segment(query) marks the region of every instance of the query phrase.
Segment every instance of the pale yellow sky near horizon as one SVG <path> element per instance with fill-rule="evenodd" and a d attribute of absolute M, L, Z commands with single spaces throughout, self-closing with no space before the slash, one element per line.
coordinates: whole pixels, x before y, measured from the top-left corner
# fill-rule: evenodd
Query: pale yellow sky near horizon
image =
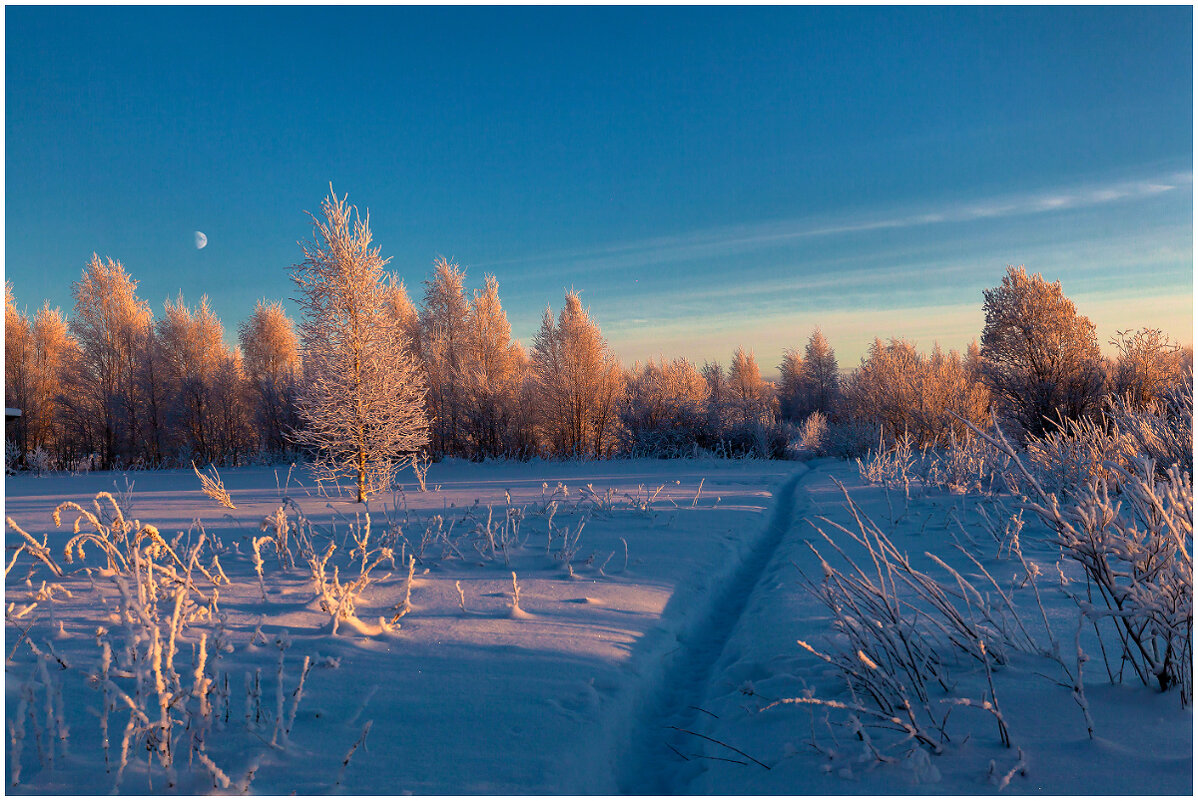
<path fill-rule="evenodd" d="M 739 316 L 700 324 L 684 318 L 653 326 L 650 336 L 638 336 L 635 326 L 603 328 L 612 348 L 626 365 L 663 356 L 668 360 L 683 352 L 716 352 L 715 359 L 727 366 L 735 349 L 741 345 L 753 351 L 764 375 L 776 375 L 784 348 L 803 348 L 813 328 L 819 326 L 835 351 L 842 370 L 855 367 L 874 339 L 904 338 L 914 342 L 921 351 L 929 351 L 937 342 L 945 349 L 964 350 L 970 341 L 979 338 L 985 321 L 981 302 L 887 310 L 832 309 L 812 315 L 788 313 L 759 317 L 747 329 Z M 1115 297 L 1078 292 L 1069 295 L 1079 311 L 1093 321 L 1102 352 L 1110 356 L 1117 351 L 1110 343 L 1117 331 L 1148 327 L 1161 329 L 1174 341 L 1188 346 L 1194 343 L 1193 295 L 1168 294 L 1133 297 Z"/>

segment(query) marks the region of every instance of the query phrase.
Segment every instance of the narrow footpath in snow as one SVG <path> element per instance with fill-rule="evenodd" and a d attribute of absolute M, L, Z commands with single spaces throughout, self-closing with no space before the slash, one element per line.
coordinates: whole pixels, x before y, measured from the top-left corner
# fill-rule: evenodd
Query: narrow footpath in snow
<path fill-rule="evenodd" d="M 701 706 L 715 667 L 756 586 L 795 519 L 798 487 L 811 471 L 803 464 L 778 486 L 764 531 L 729 580 L 708 595 L 704 612 L 694 615 L 688 631 L 679 635 L 679 647 L 670 654 L 658 673 L 650 679 L 655 687 L 640 710 L 624 754 L 617 756 L 617 780 L 622 793 L 640 795 L 662 795 L 678 793 L 691 779 L 699 760 L 716 758 L 697 754 L 696 740 L 702 741 L 694 721 L 708 713 Z M 744 761 L 749 758 L 728 748 L 727 758 Z"/>

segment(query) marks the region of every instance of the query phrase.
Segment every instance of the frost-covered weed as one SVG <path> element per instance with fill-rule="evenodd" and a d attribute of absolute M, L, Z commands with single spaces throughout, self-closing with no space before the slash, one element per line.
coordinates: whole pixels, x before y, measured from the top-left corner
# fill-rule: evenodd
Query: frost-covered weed
<path fill-rule="evenodd" d="M 218 502 L 221 506 L 231 509 L 237 509 L 224 485 L 215 466 L 210 464 L 209 469 L 211 475 L 200 472 L 193 462 L 192 464 L 193 470 L 201 482 L 201 490 L 207 496 Z"/>
<path fill-rule="evenodd" d="M 1086 486 L 1094 479 L 1106 479 L 1111 477 L 1109 464 L 1128 465 L 1136 454 L 1136 443 L 1113 423 L 1108 425 L 1086 418 L 1079 420 L 1069 420 L 1039 437 L 1029 437 L 1026 443 L 1025 463 L 1044 490 L 1059 495 L 1070 494 Z"/>
<path fill-rule="evenodd" d="M 1108 460 L 1101 465 L 1105 474 L 1096 474 L 1067 494 L 1047 490 L 1034 468 L 1027 465 L 999 428 L 986 439 L 1009 456 L 1030 501 L 1025 505 L 1055 532 L 1054 541 L 1064 556 L 1080 565 L 1086 578 L 1085 597 L 1075 591 L 1070 594 L 1081 612 L 1107 641 L 1114 633 L 1113 650 L 1121 655 L 1117 667 L 1102 652 L 1111 681 L 1122 681 L 1126 665 L 1143 683 L 1157 685 L 1162 691 L 1177 688 L 1184 704 L 1192 703 L 1193 549 L 1193 487 L 1191 478 L 1178 464 L 1162 469 L 1151 459 L 1132 456 L 1130 467 Z"/>
<path fill-rule="evenodd" d="M 1137 403 L 1130 395 L 1109 395 L 1104 399 L 1102 413 L 1093 418 L 1083 418 L 1055 424 L 1041 436 L 1027 438 L 1023 461 L 1042 489 L 1055 494 L 1069 494 L 1083 489 L 1094 479 L 1115 480 L 1114 467 L 1130 470 L 1140 456 L 1153 460 L 1162 478 L 1170 467 L 1176 466 L 1190 474 L 1193 468 L 1193 399 L 1192 380 L 1171 387 L 1159 397 Z M 1019 471 L 1012 469 L 1013 478 L 1019 479 Z"/>
<path fill-rule="evenodd" d="M 1073 420 L 1040 437 L 1030 437 L 1022 453 L 995 426 L 989 433 L 971 426 L 975 436 L 914 458 L 902 441 L 858 464 L 866 481 L 887 486 L 914 474 L 925 484 L 955 491 L 1014 492 L 1029 499 L 1024 505 L 1054 532 L 1054 540 L 1065 558 L 1081 565 L 1086 579 L 1085 589 L 1071 593 L 1082 614 L 1098 632 L 1109 677 L 1118 682 L 1128 673 L 1163 690 L 1177 688 L 1186 704 L 1192 700 L 1192 588 L 1193 490 L 1187 467 L 1192 465 L 1192 396 L 1185 385 L 1165 401 L 1136 406 L 1127 398 L 1108 398 L 1104 420 Z M 984 525 L 1007 551 L 1018 551 L 1022 517 L 1004 513 L 1001 522 L 983 511 Z M 1146 450 L 1177 461 L 1164 465 L 1143 454 Z M 1107 654 L 1118 654 L 1117 665 Z"/>
<path fill-rule="evenodd" d="M 357 606 L 366 590 L 373 584 L 384 580 L 391 575 L 373 576 L 373 571 L 386 561 L 394 564 L 394 552 L 388 547 L 370 548 L 370 516 L 366 513 L 364 525 L 353 532 L 356 548 L 361 557 L 356 577 L 342 581 L 340 566 L 330 563 L 338 545 L 330 538 L 322 555 L 311 549 L 302 554 L 310 569 L 310 574 L 320 608 L 330 617 L 330 633 L 336 634 L 342 622 L 365 634 L 378 634 L 391 630 L 391 624 L 380 616 L 376 625 L 365 623 L 357 616 Z M 347 566 L 347 575 L 353 575 L 352 563 Z M 349 558 L 355 558 L 352 550 Z"/>
<path fill-rule="evenodd" d="M 409 457 L 408 463 L 413 472 L 418 484 L 419 489 L 422 493 L 427 491 L 427 474 L 430 467 L 431 463 L 424 452 L 416 452 Z"/>
<path fill-rule="evenodd" d="M 9 520 L 10 527 L 24 539 L 8 566 L 9 572 L 23 554 L 33 557 L 30 571 L 47 570 L 56 578 L 86 576 L 94 589 L 107 582 L 116 595 L 97 593 L 95 599 L 111 598 L 107 624 L 94 631 L 98 657 L 92 663 L 59 657 L 51 643 L 31 634 L 30 612 L 76 596 L 59 583 L 43 581 L 20 608 L 13 586 L 7 589 L 6 622 L 23 630 L 13 649 L 27 647 L 35 658 L 29 678 L 21 686 L 16 714 L 7 716 L 10 741 L 10 781 L 15 785 L 27 779 L 32 754 L 40 771 L 54 771 L 67 755 L 74 726 L 69 726 L 63 684 L 87 685 L 96 695 L 99 708 L 94 713 L 111 791 L 194 792 L 235 789 L 248 793 L 258 761 L 251 753 L 248 770 L 232 770 L 246 759 L 246 744 L 260 743 L 275 752 L 287 750 L 312 659 L 304 655 L 293 673 L 285 653 L 291 642 L 285 631 L 274 637 L 278 665 L 264 677 L 261 667 L 246 675 L 247 714 L 242 724 L 231 712 L 230 672 L 222 662 L 235 650 L 218 597 L 230 582 L 218 560 L 224 546 L 198 525 L 168 541 L 155 526 L 130 519 L 111 493 L 99 493 L 88 508 L 73 502 L 61 503 L 52 516 L 61 525 L 65 513 L 74 513 L 73 534 L 65 546 L 66 570 L 56 562 L 50 549 Z M 373 553 L 363 532 L 355 532 L 368 557 Z M 308 532 L 310 527 L 301 522 L 295 529 Z"/>
<path fill-rule="evenodd" d="M 610 517 L 616 508 L 615 504 L 616 490 L 610 487 L 601 494 L 593 488 L 592 484 L 588 483 L 582 488 L 581 493 L 584 498 L 592 503 L 593 507 L 592 511 L 606 517 Z"/>
<path fill-rule="evenodd" d="M 1007 587 L 999 582 L 966 545 L 955 546 L 971 564 L 969 576 L 933 554 L 924 553 L 943 574 L 940 578 L 914 566 L 904 551 L 858 507 L 842 486 L 854 527 L 846 527 L 822 517 L 817 528 L 825 545 L 809 545 L 820 562 L 821 578 L 805 577 L 807 588 L 827 606 L 832 615 L 833 635 L 824 651 L 800 640 L 799 645 L 838 671 L 849 693 L 845 700 L 818 697 L 813 693 L 774 701 L 762 710 L 791 703 L 844 715 L 839 722 L 865 744 L 860 756 L 846 763 L 838 749 L 825 749 L 817 740 L 813 722 L 812 745 L 851 771 L 853 765 L 867 770 L 879 763 L 905 764 L 913 758 L 913 747 L 937 755 L 957 737 L 949 723 L 950 711 L 960 707 L 977 709 L 993 719 L 1001 745 L 1016 748 L 994 683 L 994 673 L 1019 653 L 1056 662 L 1066 680 L 1050 682 L 1070 688 L 1091 736 L 1094 728 L 1085 694 L 1082 665 L 1089 658 L 1081 649 L 1081 616 L 1072 648 L 1064 648 L 1050 625 L 1037 585 L 1038 570 L 1024 559 L 1019 542 L 1020 520 L 1003 530 L 1007 555 L 1017 560 L 1017 580 Z M 981 696 L 964 697 L 958 686 L 965 670 L 986 681 Z M 1032 602 L 1040 611 L 1041 632 L 1022 618 L 1020 610 Z M 996 783 L 1004 785 L 1027 767 L 1020 749 L 1015 768 L 996 777 Z M 831 734 L 833 725 L 830 715 L 824 718 Z"/>
<path fill-rule="evenodd" d="M 905 434 L 897 439 L 892 446 L 888 447 L 880 433 L 877 449 L 869 451 L 864 459 L 858 459 L 857 463 L 860 474 L 868 482 L 889 487 L 909 487 L 914 475 L 913 471 L 916 461 L 910 437 Z"/>
<path fill-rule="evenodd" d="M 1108 399 L 1107 414 L 1115 427 L 1135 443 L 1138 454 L 1154 460 L 1160 470 L 1176 465 L 1191 475 L 1193 471 L 1193 433 L 1194 399 L 1192 377 L 1169 387 L 1160 397 L 1141 404 L 1135 404 L 1129 396 L 1119 394 Z"/>
<path fill-rule="evenodd" d="M 98 495 L 90 504 L 62 503 L 55 511 L 55 522 L 71 526 L 63 563 L 46 538 L 36 538 L 8 521 L 18 539 L 6 565 L 6 577 L 28 570 L 25 590 L 9 585 L 6 612 L 13 652 L 42 654 L 52 667 L 58 658 L 38 632 L 60 631 L 61 606 L 88 585 L 115 600 L 97 639 L 96 664 L 71 666 L 61 680 L 89 682 L 94 691 L 98 745 L 111 772 L 105 779 L 117 791 L 198 792 L 247 791 L 257 770 L 256 742 L 275 752 L 286 751 L 313 658 L 292 651 L 289 639 L 266 625 L 269 607 L 284 602 L 297 585 L 294 567 L 306 568 L 312 609 L 322 610 L 333 633 L 348 627 L 368 636 L 384 636 L 411 613 L 418 562 L 427 567 L 438 559 L 510 566 L 535 560 L 575 575 L 588 570 L 596 579 L 621 568 L 619 556 L 582 552 L 584 530 L 599 501 L 614 516 L 653 520 L 663 504 L 679 507 L 671 486 L 642 487 L 621 496 L 615 490 L 579 492 L 545 483 L 539 502 L 484 505 L 426 511 L 409 508 L 401 490 L 394 494 L 394 507 L 347 516 L 335 511 L 331 524 L 318 526 L 284 490 L 280 476 L 279 503 L 227 548 L 198 523 L 173 537 L 128 516 L 133 485 Z M 54 671 L 48 684 L 35 671 L 23 696 L 24 713 L 7 721 L 13 778 L 26 783 L 37 768 L 50 771 L 49 738 L 71 709 L 60 704 L 62 685 Z M 234 633 L 222 605 L 230 594 L 227 566 L 267 608 L 241 637 Z M 271 656 L 268 664 L 230 666 L 227 657 L 247 635 L 250 660 L 261 649 Z M 522 617 L 520 585 L 512 579 L 512 615 Z M 544 534 L 549 548 L 526 550 L 530 539 Z M 465 593 L 458 584 L 458 603 L 466 615 Z M 623 571 L 628 570 L 628 546 L 623 537 Z M 703 485 L 685 498 L 697 505 Z M 239 560 L 240 574 L 220 561 Z M 397 557 L 402 574 L 392 579 Z"/>
<path fill-rule="evenodd" d="M 551 526 L 549 533 L 549 543 L 552 548 L 555 542 L 559 543 L 553 557 L 566 566 L 568 572 L 573 576 L 573 561 L 579 550 L 582 533 L 589 519 L 584 515 L 578 521 L 576 527 L 566 526 L 559 528 L 555 531 Z M 560 540 L 556 538 L 555 534 L 560 535 Z"/>

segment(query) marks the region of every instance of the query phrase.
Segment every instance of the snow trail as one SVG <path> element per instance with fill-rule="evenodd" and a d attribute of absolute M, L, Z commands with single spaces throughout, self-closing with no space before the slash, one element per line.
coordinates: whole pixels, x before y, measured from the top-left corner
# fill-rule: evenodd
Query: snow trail
<path fill-rule="evenodd" d="M 616 756 L 614 765 L 620 793 L 639 795 L 667 795 L 681 792 L 706 757 L 697 756 L 694 743 L 701 738 L 692 722 L 711 713 L 701 709 L 706 690 L 728 640 L 739 621 L 754 590 L 793 523 L 799 484 L 811 471 L 803 464 L 778 487 L 766 527 L 743 559 L 731 578 L 707 597 L 707 607 L 679 637 L 679 647 L 666 656 L 633 725 L 632 735 L 623 743 L 623 753 Z M 752 758 L 728 747 L 726 757 L 751 764 Z"/>

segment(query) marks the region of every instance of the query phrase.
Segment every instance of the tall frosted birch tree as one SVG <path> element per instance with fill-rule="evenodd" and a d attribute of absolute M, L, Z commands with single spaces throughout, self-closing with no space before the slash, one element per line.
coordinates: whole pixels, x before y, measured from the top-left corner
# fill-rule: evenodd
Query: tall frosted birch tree
<path fill-rule="evenodd" d="M 287 316 L 281 304 L 258 301 L 254 313 L 239 326 L 239 336 L 259 440 L 259 447 L 273 453 L 282 453 L 286 444 L 285 436 L 288 429 L 295 427 L 294 412 L 296 385 L 299 373 L 299 341 L 293 322 Z"/>
<path fill-rule="evenodd" d="M 69 327 L 81 350 L 77 388 L 73 392 L 73 410 L 87 434 L 86 439 L 100 449 L 104 467 L 110 468 L 134 455 L 138 430 L 137 377 L 138 358 L 153 316 L 148 304 L 136 296 L 137 282 L 128 275 L 120 261 L 103 260 L 94 253 L 79 281 L 71 285 L 75 303 Z"/>
<path fill-rule="evenodd" d="M 433 449 L 438 455 L 459 455 L 463 452 L 462 431 L 463 425 L 462 357 L 467 344 L 469 307 L 464 288 L 465 274 L 457 264 L 440 257 L 434 261 L 432 276 L 424 282 L 425 293 L 419 317 L 420 335 L 419 348 L 428 381 L 428 401 Z"/>
<path fill-rule="evenodd" d="M 564 306 L 555 325 L 551 309 L 546 309 L 540 330 L 535 338 L 531 358 L 541 423 L 547 443 L 560 455 L 602 458 L 615 445 L 616 405 L 623 387 L 623 378 L 618 361 L 611 352 L 597 325 L 583 306 L 578 293 L 571 291 L 566 294 Z"/>
<path fill-rule="evenodd" d="M 363 218 L 331 189 L 321 208 L 323 219 L 311 215 L 315 225 L 313 240 L 303 244 L 304 261 L 294 267 L 292 277 L 300 291 L 303 376 L 296 404 L 305 426 L 291 434 L 297 443 L 310 449 L 317 472 L 331 479 L 351 478 L 357 486 L 357 501 L 364 502 L 368 494 L 384 487 L 400 461 L 422 451 L 428 443 L 428 422 L 424 407 L 426 388 L 401 325 L 389 311 L 386 261 L 372 242 L 368 216 Z"/>

